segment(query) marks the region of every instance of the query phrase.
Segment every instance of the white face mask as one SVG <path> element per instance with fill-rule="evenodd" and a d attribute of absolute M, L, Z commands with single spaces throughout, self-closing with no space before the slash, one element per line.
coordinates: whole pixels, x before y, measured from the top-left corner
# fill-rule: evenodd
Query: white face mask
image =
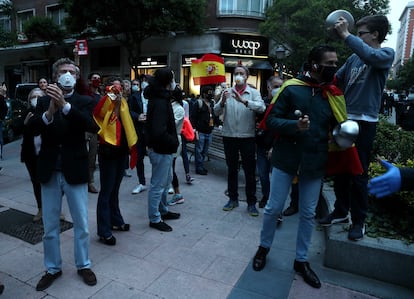
<path fill-rule="evenodd" d="M 171 91 L 175 90 L 176 86 L 176 83 L 174 79 L 173 80 L 170 84 L 170 90 L 173 90 Z"/>
<path fill-rule="evenodd" d="M 144 81 L 141 83 L 141 89 L 143 90 L 150 84 L 148 82 Z"/>
<path fill-rule="evenodd" d="M 74 76 L 68 71 L 66 73 L 61 75 L 58 80 L 58 82 L 61 87 L 66 90 L 72 90 L 74 87 L 76 83 L 76 80 Z"/>
<path fill-rule="evenodd" d="M 35 108 L 37 104 L 37 97 L 32 98 L 30 99 L 30 103 L 33 108 Z"/>
<path fill-rule="evenodd" d="M 273 89 L 272 89 L 271 93 L 272 97 L 274 97 L 280 89 L 281 88 L 275 88 Z"/>
<path fill-rule="evenodd" d="M 235 79 L 236 86 L 237 85 L 243 85 L 245 80 L 243 76 L 241 75 L 236 75 L 234 79 Z"/>

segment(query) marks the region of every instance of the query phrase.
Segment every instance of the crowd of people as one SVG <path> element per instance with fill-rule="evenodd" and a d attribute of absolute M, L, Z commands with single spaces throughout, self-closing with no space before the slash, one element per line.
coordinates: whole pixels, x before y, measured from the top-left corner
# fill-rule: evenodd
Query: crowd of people
<path fill-rule="evenodd" d="M 368 184 L 368 167 L 386 78 L 394 57 L 394 50 L 380 47 L 388 31 L 388 20 L 383 15 L 366 16 L 356 23 L 357 35 L 350 34 L 348 21 L 342 17 L 334 24 L 338 34 L 353 53 L 337 71 L 338 56 L 335 49 L 327 45 L 316 46 L 310 52 L 301 74 L 296 78 L 284 81 L 278 75 L 267 79 L 267 94 L 262 96 L 257 88 L 248 84 L 249 69 L 239 63 L 233 70 L 234 84 L 220 85 L 220 92 L 215 94 L 214 86 L 201 86 L 200 96 L 190 101 L 184 100 L 184 93 L 176 81 L 174 72 L 168 67 L 157 69 L 153 75 L 143 75 L 131 81 L 113 77 L 103 82 L 99 73 L 91 73 L 84 85 L 78 66 L 68 58 L 58 59 L 53 66 L 52 83 L 43 78 L 39 80 L 39 87 L 29 93 L 21 156 L 30 176 L 38 210 L 33 221 L 43 220 L 44 263 L 46 271 L 36 286 L 37 291 L 44 290 L 62 275 L 62 260 L 60 254 L 59 221 L 64 217 L 61 213 L 62 198 L 65 194 L 74 225 L 74 253 L 77 272 L 87 285 L 95 285 L 97 281 L 89 260 L 88 193 L 99 193 L 96 211 L 97 219 L 97 234 L 101 244 L 113 246 L 117 243 L 112 231 L 130 231 L 130 225 L 124 221 L 119 204 L 119 190 L 127 168 L 136 168 L 138 181 L 131 193 L 136 194 L 147 191 L 149 227 L 165 232 L 174 230 L 165 220 L 179 219 L 181 214 L 171 211 L 169 206 L 184 203 L 184 195 L 180 192 L 179 179 L 175 171 L 177 157 L 182 156 L 187 183 L 192 184 L 186 147 L 187 140 L 181 132 L 186 117 L 190 120 L 195 132 L 195 173 L 202 176 L 209 175 L 205 165 L 214 127 L 221 120 L 224 151 L 227 170 L 227 188 L 228 200 L 222 209 L 227 212 L 239 207 L 238 175 L 240 164 L 244 172 L 247 213 L 257 218 L 256 175 L 260 180 L 262 195 L 258 205 L 264 212 L 259 246 L 252 262 L 254 271 L 263 270 L 276 233 L 276 223 L 286 216 L 299 213 L 295 258 L 292 267 L 311 287 L 320 288 L 322 284 L 308 262 L 308 251 L 315 222 L 315 213 L 328 160 L 329 143 L 333 141 L 330 132 L 340 122 L 349 118 L 359 124 L 359 135 L 354 144 L 363 169 L 360 174 L 339 173 L 334 176 L 335 210 L 318 222 L 323 226 L 348 222 L 350 212 L 352 223 L 348 235 L 349 240 L 358 241 L 364 237 L 369 192 L 380 197 L 408 187 L 412 177 L 412 171 L 396 168 L 382 160 L 389 172 Z M 147 155 L 151 166 L 151 177 L 148 187 L 144 169 L 144 160 Z M 94 185 L 96 158 L 98 158 L 100 190 Z M 290 191 L 291 201 L 289 208 L 283 210 Z M 174 194 L 168 199 L 171 186 Z"/>

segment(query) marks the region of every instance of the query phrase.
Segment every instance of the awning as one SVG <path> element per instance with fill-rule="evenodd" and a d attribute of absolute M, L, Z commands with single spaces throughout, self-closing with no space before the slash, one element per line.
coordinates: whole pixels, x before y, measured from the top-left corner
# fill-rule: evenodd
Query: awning
<path fill-rule="evenodd" d="M 251 59 L 247 58 L 229 57 L 224 57 L 225 68 L 226 67 L 236 67 L 239 63 L 241 60 L 242 65 L 245 66 L 250 69 L 252 69 L 273 70 L 273 68 L 269 61 L 264 59 Z"/>

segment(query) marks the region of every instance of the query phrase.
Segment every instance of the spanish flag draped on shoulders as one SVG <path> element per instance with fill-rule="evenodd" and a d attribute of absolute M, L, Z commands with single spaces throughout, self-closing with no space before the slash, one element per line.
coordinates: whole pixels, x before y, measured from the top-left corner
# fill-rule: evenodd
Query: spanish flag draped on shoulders
<path fill-rule="evenodd" d="M 126 99 L 122 96 L 119 112 L 119 118 L 114 111 L 115 104 L 111 97 L 113 94 L 109 92 L 100 99 L 93 112 L 93 117 L 99 128 L 98 134 L 100 137 L 101 141 L 114 146 L 121 146 L 122 128 L 124 129 L 127 142 L 131 157 L 130 162 L 130 167 L 131 169 L 135 167 L 137 162 L 137 153 L 136 144 L 138 139 L 133 122 L 131 117 Z"/>
<path fill-rule="evenodd" d="M 277 93 L 273 98 L 265 113 L 263 120 L 259 123 L 259 128 L 267 130 L 266 124 L 266 120 L 269 114 L 283 90 L 289 86 L 295 85 L 298 86 L 312 86 L 323 89 L 323 97 L 328 99 L 330 107 L 337 122 L 340 123 L 347 120 L 347 115 L 345 99 L 342 91 L 338 87 L 333 84 L 323 84 L 319 85 L 293 78 L 285 82 Z M 348 173 L 354 175 L 362 174 L 363 170 L 355 145 L 347 149 L 340 148 L 332 138 L 329 142 L 328 159 L 326 170 L 326 175 L 331 175 Z M 277 131 L 273 137 L 278 138 Z"/>

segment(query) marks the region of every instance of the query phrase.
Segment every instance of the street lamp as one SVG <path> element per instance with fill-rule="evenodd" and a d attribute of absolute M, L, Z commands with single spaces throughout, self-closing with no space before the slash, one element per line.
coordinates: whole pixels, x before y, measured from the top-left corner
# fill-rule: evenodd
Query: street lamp
<path fill-rule="evenodd" d="M 286 48 L 281 45 L 279 45 L 276 49 L 275 51 L 277 60 L 278 60 L 279 76 L 282 80 L 283 78 L 283 66 L 282 61 L 285 57 L 286 59 Z"/>

